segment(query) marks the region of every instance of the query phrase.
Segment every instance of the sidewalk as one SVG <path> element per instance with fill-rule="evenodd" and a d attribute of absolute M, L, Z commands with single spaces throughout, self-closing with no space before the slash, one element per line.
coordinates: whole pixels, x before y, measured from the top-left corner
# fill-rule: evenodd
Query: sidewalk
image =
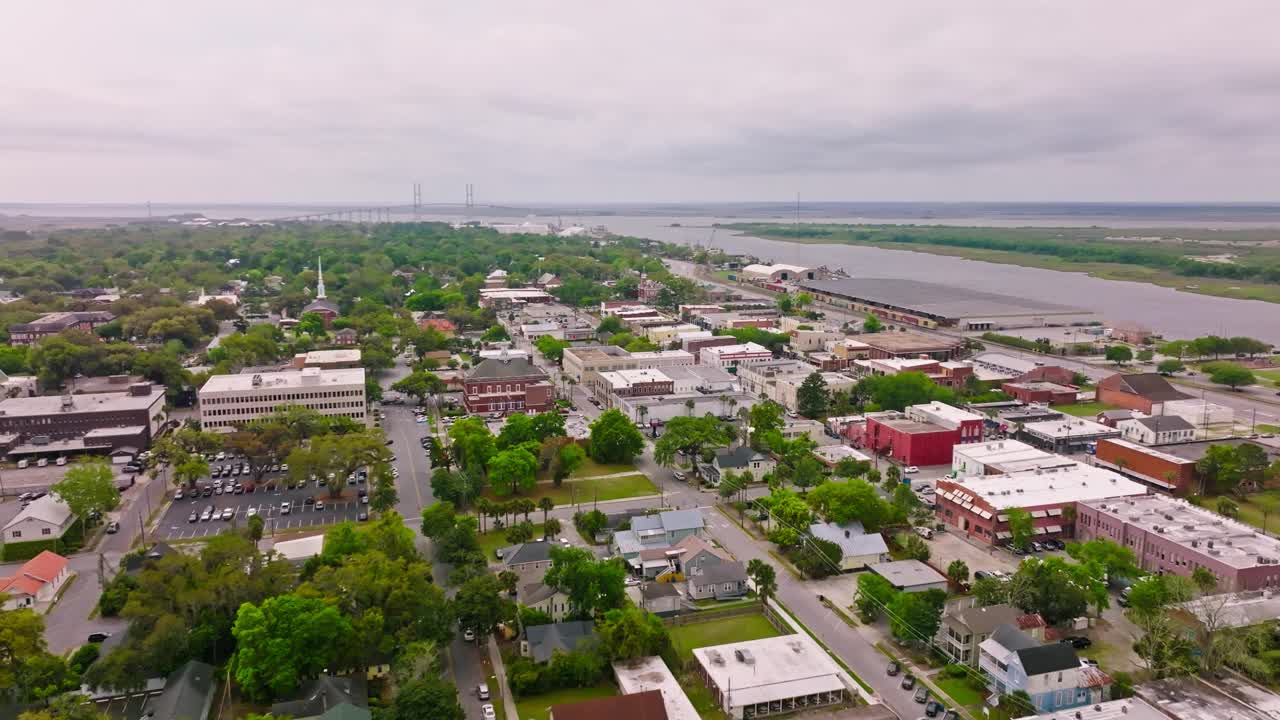
<path fill-rule="evenodd" d="M 509 688 L 503 663 L 495 637 L 491 634 L 488 639 L 488 651 L 497 681 L 499 690 L 508 720 L 519 720 L 514 698 Z"/>

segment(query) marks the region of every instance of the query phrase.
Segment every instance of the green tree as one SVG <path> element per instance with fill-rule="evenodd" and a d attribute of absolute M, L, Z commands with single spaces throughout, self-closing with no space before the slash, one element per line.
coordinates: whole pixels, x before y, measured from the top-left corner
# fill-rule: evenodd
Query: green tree
<path fill-rule="evenodd" d="M 374 512 L 385 513 L 393 509 L 398 502 L 398 492 L 396 488 L 395 480 L 389 465 L 379 465 L 374 469 L 370 483 L 372 489 L 369 495 L 369 506 Z"/>
<path fill-rule="evenodd" d="M 563 591 L 569 596 L 569 603 L 575 615 L 586 617 L 599 616 L 605 612 L 623 606 L 625 599 L 626 568 L 620 559 L 598 560 L 588 551 L 577 547 L 560 548 L 552 547 L 550 551 L 552 563 L 542 582 Z"/>
<path fill-rule="evenodd" d="M 1034 532 L 1033 521 L 1030 513 L 1024 509 L 1014 507 L 1007 511 L 1009 531 L 1011 535 L 1011 546 L 1020 549 L 1026 549 L 1029 545 Z"/>
<path fill-rule="evenodd" d="M 451 453 L 454 460 L 459 466 L 465 469 L 477 468 L 483 470 L 496 450 L 495 439 L 482 418 L 471 416 L 457 421 L 449 428 L 448 435 L 452 442 Z"/>
<path fill-rule="evenodd" d="M 1160 374 L 1169 375 L 1185 370 L 1185 364 L 1180 360 L 1171 358 L 1160 361 L 1157 365 L 1157 370 Z"/>
<path fill-rule="evenodd" d="M 1122 345 L 1115 345 L 1111 346 L 1107 346 L 1104 352 L 1104 356 L 1107 361 L 1120 365 L 1133 360 L 1133 352 L 1129 347 Z"/>
<path fill-rule="evenodd" d="M 897 539 L 898 543 L 902 549 L 905 556 L 909 559 L 918 560 L 922 562 L 927 562 L 931 553 L 927 544 L 916 533 L 901 533 Z"/>
<path fill-rule="evenodd" d="M 562 361 L 564 351 L 571 347 L 571 343 L 563 340 L 559 340 L 548 335 L 545 335 L 538 338 L 533 344 L 537 351 L 549 360 L 558 363 Z"/>
<path fill-rule="evenodd" d="M 488 466 L 489 477 L 495 491 L 505 495 L 531 491 L 536 485 L 536 472 L 538 468 L 538 458 L 523 446 L 501 451 L 489 459 Z"/>
<path fill-rule="evenodd" d="M 612 662 L 650 656 L 671 656 L 672 646 L 669 632 L 660 617 L 632 605 L 627 606 L 608 611 L 598 623 L 596 629 L 601 641 L 601 646 Z"/>
<path fill-rule="evenodd" d="M 296 449 L 289 454 L 288 459 L 290 478 L 299 482 L 314 478 L 323 478 L 332 497 L 339 497 L 349 477 L 364 467 L 375 468 L 388 463 L 391 455 L 380 433 L 370 430 L 344 434 L 326 434 L 311 438 L 309 446 Z"/>
<path fill-rule="evenodd" d="M 506 540 L 514 545 L 531 541 L 534 536 L 534 526 L 528 521 L 514 524 L 509 527 L 505 535 Z"/>
<path fill-rule="evenodd" d="M 446 501 L 438 501 L 427 507 L 423 508 L 422 515 L 421 531 L 424 536 L 433 540 L 437 540 L 453 529 L 458 521 L 453 503 Z"/>
<path fill-rule="evenodd" d="M 1202 594 L 1211 594 L 1218 587 L 1218 579 L 1213 573 L 1203 566 L 1197 566 L 1193 571 L 1191 578 L 1192 582 Z"/>
<path fill-rule="evenodd" d="M 756 558 L 748 561 L 746 571 L 754 586 L 758 597 L 762 605 L 766 605 L 769 598 L 775 594 L 777 590 L 776 570 L 772 565 L 760 559 Z"/>
<path fill-rule="evenodd" d="M 1142 349 L 1137 352 L 1135 357 L 1140 362 L 1150 362 L 1154 356 L 1154 351 L 1150 349 Z"/>
<path fill-rule="evenodd" d="M 750 443 L 752 448 L 758 451 L 765 451 L 770 449 L 765 439 L 780 431 L 784 426 L 784 410 L 782 406 L 770 400 L 766 400 L 753 406 L 748 410 L 747 425 L 750 429 Z"/>
<path fill-rule="evenodd" d="M 819 538 L 807 537 L 795 554 L 795 565 L 807 578 L 818 579 L 839 573 L 841 569 L 842 554 L 839 544 Z"/>
<path fill-rule="evenodd" d="M 426 676 L 399 686 L 390 706 L 378 714 L 387 720 L 419 720 L 426 718 L 445 720 L 465 720 L 466 714 L 459 701 L 456 687 L 434 676 Z"/>
<path fill-rule="evenodd" d="M 855 392 L 859 397 L 868 398 L 882 410 L 902 410 L 909 405 L 922 404 L 934 401 L 949 403 L 955 403 L 955 393 L 949 389 L 939 386 L 921 372 L 906 372 L 893 375 L 871 375 L 861 379 L 855 388 Z"/>
<path fill-rule="evenodd" d="M 697 462 L 706 448 L 727 446 L 732 440 L 732 432 L 728 427 L 713 416 L 709 414 L 702 417 L 674 417 L 667 423 L 662 436 L 654 444 L 654 460 L 660 464 L 670 466 L 676 463 L 678 456 L 686 457 L 692 462 Z"/>
<path fill-rule="evenodd" d="M 855 479 L 847 482 L 826 482 L 809 492 L 806 497 L 807 502 L 827 519 L 838 524 L 844 524 L 855 520 L 861 523 L 868 532 L 877 532 L 891 519 L 892 509 L 868 482 Z"/>
<path fill-rule="evenodd" d="M 454 603 L 460 628 L 473 630 L 479 635 L 492 634 L 499 624 L 515 619 L 516 607 L 501 590 L 499 582 L 495 576 L 486 573 L 465 582 L 457 592 Z"/>
<path fill-rule="evenodd" d="M 1135 578 L 1143 574 L 1138 566 L 1136 557 L 1132 550 L 1117 543 L 1101 538 L 1096 538 L 1083 543 L 1070 543 L 1067 547 L 1067 554 L 1080 564 L 1094 567 L 1096 576 L 1112 578 Z"/>
<path fill-rule="evenodd" d="M 1216 504 L 1216 509 L 1218 513 L 1226 517 L 1234 519 L 1239 517 L 1239 505 L 1229 497 L 1222 496 L 1217 499 Z"/>
<path fill-rule="evenodd" d="M 897 593 L 891 584 L 882 576 L 871 573 L 858 574 L 855 601 L 862 622 L 871 623 L 880 616 L 885 608 L 889 607 Z"/>
<path fill-rule="evenodd" d="M 1229 386 L 1232 390 L 1236 390 L 1240 387 L 1254 384 L 1256 379 L 1253 373 L 1248 369 L 1239 365 L 1228 363 L 1214 363 L 1209 373 L 1210 382 Z"/>
<path fill-rule="evenodd" d="M 114 509 L 119 505 L 120 493 L 117 487 L 109 464 L 101 459 L 77 463 L 68 470 L 62 480 L 50 486 L 49 491 L 64 501 L 83 526 L 84 519 L 92 513 L 105 513 Z"/>
<path fill-rule="evenodd" d="M 597 420 L 591 424 L 589 452 L 593 459 L 601 463 L 629 463 L 644 449 L 644 438 L 625 415 L 616 409 L 610 409 L 601 414 Z"/>
<path fill-rule="evenodd" d="M 862 332 L 870 334 L 879 332 L 883 330 L 883 325 L 877 316 L 873 315 L 867 315 L 862 326 Z"/>
<path fill-rule="evenodd" d="M 496 324 L 487 329 L 481 337 L 481 342 L 490 343 L 510 340 L 509 334 L 503 326 Z"/>
<path fill-rule="evenodd" d="M 970 571 L 967 563 L 960 559 L 957 559 L 950 562 L 947 567 L 946 572 L 948 579 L 955 587 L 959 587 L 968 581 L 970 576 Z"/>
<path fill-rule="evenodd" d="M 806 418 L 815 419 L 825 415 L 830 399 L 830 393 L 825 380 L 820 372 L 815 371 L 806 377 L 797 390 L 797 407 L 799 414 Z"/>
<path fill-rule="evenodd" d="M 430 372 L 417 370 L 393 384 L 390 389 L 416 398 L 420 404 L 428 398 L 442 394 L 446 389 L 444 381 L 438 376 Z"/>
<path fill-rule="evenodd" d="M 548 540 L 557 537 L 562 531 L 561 520 L 554 518 L 544 521 L 543 534 L 543 538 Z"/>
<path fill-rule="evenodd" d="M 570 476 L 580 468 L 586 459 L 586 451 L 576 443 L 570 441 L 559 448 L 557 455 L 557 461 L 553 475 L 553 480 L 559 481 Z"/>
<path fill-rule="evenodd" d="M 896 594 L 889 605 L 890 613 L 890 630 L 896 640 L 915 644 L 928 644 L 937 633 L 946 599 L 945 591 L 934 589 L 921 592 L 905 592 Z"/>
<path fill-rule="evenodd" d="M 305 680 L 317 676 L 324 668 L 332 667 L 348 656 L 354 636 L 350 622 L 335 608 L 318 599 L 305 598 L 295 595 L 281 595 L 265 599 L 260 606 L 247 602 L 239 608 L 232 631 L 237 647 L 234 658 L 233 675 L 240 688 L 249 696 L 260 701 L 292 692 Z"/>

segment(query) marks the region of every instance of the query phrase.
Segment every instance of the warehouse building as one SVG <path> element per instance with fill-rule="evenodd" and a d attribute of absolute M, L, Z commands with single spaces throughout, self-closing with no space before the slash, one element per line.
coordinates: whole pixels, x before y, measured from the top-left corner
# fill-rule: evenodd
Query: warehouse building
<path fill-rule="evenodd" d="M 841 670 L 812 638 L 802 633 L 693 649 L 697 674 L 707 686 L 715 703 L 724 713 L 737 720 L 783 714 L 809 709 L 842 704 L 849 699 L 849 692 L 841 678 Z"/>
<path fill-rule="evenodd" d="M 927 564 L 918 560 L 910 559 L 875 563 L 868 566 L 870 571 L 884 578 L 896 589 L 903 592 L 922 592 L 935 589 L 946 591 L 948 584 L 947 578 Z"/>
<path fill-rule="evenodd" d="M 1083 540 L 1098 538 L 1110 540 L 1132 550 L 1141 568 L 1148 572 L 1189 577 L 1198 568 L 1205 568 L 1218 579 L 1217 591 L 1224 592 L 1280 588 L 1280 540 L 1260 533 L 1254 528 L 1178 499 L 1158 494 L 1136 497 L 1120 497 L 1082 501 L 1077 504 L 1077 536 Z"/>
<path fill-rule="evenodd" d="M 872 314 L 892 323 L 927 328 L 954 327 L 966 330 L 987 330 L 1018 327 L 1037 327 L 1053 324 L 1066 324 L 1088 318 L 1092 315 L 1088 311 L 1026 298 L 1021 298 L 907 279 L 887 278 L 859 278 L 855 279 L 802 280 L 798 285 L 820 300 L 848 310 Z"/>
<path fill-rule="evenodd" d="M 844 343 L 847 352 L 852 352 L 855 356 L 859 355 L 859 348 L 850 343 L 855 342 L 866 347 L 865 356 L 869 358 L 900 358 L 915 359 L 926 357 L 941 361 L 953 360 L 963 354 L 965 345 L 962 339 L 938 335 L 929 335 L 913 332 L 878 332 L 860 335 L 858 341 L 848 341 Z M 841 345 L 837 344 L 833 349 Z"/>
<path fill-rule="evenodd" d="M 616 399 L 615 407 L 633 422 L 648 425 L 665 423 L 676 417 L 692 416 L 700 417 L 709 413 L 718 417 L 729 417 L 744 409 L 751 409 L 759 400 L 746 392 L 709 394 L 693 393 L 681 395 L 625 397 Z M 687 404 L 690 401 L 694 402 L 691 410 Z"/>
<path fill-rule="evenodd" d="M 35 445 L 48 445 L 50 441 L 75 440 L 66 447 L 74 451 L 87 449 L 82 439 L 106 432 L 116 433 L 132 438 L 127 442 L 148 444 L 162 429 L 168 417 L 164 409 L 166 395 L 164 387 L 143 382 L 129 384 L 126 392 L 87 393 L 78 395 L 15 397 L 0 401 L 0 435 L 12 435 L 14 441 L 28 441 Z"/>
<path fill-rule="evenodd" d="M 290 371 L 211 376 L 198 393 L 201 424 L 205 430 L 229 431 L 243 424 L 267 415 L 283 405 L 298 405 L 312 409 L 323 415 L 344 415 L 363 423 L 366 419 L 365 370 L 360 368 L 330 370 L 307 368 L 300 371 Z"/>
<path fill-rule="evenodd" d="M 989 544 L 1003 544 L 1012 538 L 1008 523 L 1008 509 L 1017 508 L 1027 510 L 1032 516 L 1035 539 L 1072 538 L 1073 528 L 1064 510 L 1090 500 L 1146 495 L 1146 487 L 1103 468 L 1073 463 L 1063 466 L 1021 471 L 998 475 L 973 476 L 938 480 L 936 499 L 938 518 L 966 537 Z"/>

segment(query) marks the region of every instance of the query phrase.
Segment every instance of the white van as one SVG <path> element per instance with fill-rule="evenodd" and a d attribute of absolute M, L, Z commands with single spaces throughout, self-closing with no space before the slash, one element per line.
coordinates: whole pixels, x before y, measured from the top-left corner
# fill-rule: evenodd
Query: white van
<path fill-rule="evenodd" d="M 18 461 L 17 466 L 20 469 L 26 469 L 29 465 L 29 459 L 22 459 Z"/>
<path fill-rule="evenodd" d="M 45 458 L 39 458 L 37 461 L 37 467 L 46 467 L 49 461 Z"/>
<path fill-rule="evenodd" d="M 923 526 L 918 526 L 913 528 L 918 535 L 926 539 L 933 539 L 934 535 L 934 530 L 931 528 Z"/>
<path fill-rule="evenodd" d="M 66 457 L 60 455 L 55 461 L 56 466 L 65 466 L 67 462 Z"/>

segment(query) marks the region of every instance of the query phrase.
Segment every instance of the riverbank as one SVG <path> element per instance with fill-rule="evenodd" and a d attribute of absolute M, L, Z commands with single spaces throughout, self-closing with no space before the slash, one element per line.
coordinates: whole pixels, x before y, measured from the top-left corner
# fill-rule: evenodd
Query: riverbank
<path fill-rule="evenodd" d="M 965 246 L 967 234 L 990 234 L 992 244 L 1025 242 L 1029 244 L 1061 243 L 1077 238 L 1100 255 L 1147 255 L 1167 265 L 1184 258 L 1211 266 L 1247 263 L 1251 265 L 1280 263 L 1280 253 L 1272 242 L 1255 235 L 1238 244 L 1225 244 L 1226 237 L 1211 242 L 1200 237 L 1205 230 L 1157 231 L 1162 239 L 1141 239 L 1145 230 L 1125 231 L 1126 238 L 1102 241 L 1107 233 L 1119 234 L 1102 228 L 986 228 L 920 227 L 844 225 L 820 226 L 803 225 L 798 233 L 793 225 L 758 223 L 739 223 L 719 226 L 760 238 L 797 244 L 852 245 L 962 258 L 999 264 L 1083 274 L 1100 279 L 1151 284 L 1183 292 L 1225 298 L 1280 303 L 1280 284 L 1182 274 L 1159 267 L 1140 263 L 1091 261 L 1080 257 L 1066 258 L 1044 253 Z M 949 245 L 930 242 L 930 233 L 946 234 Z M 985 242 L 974 237 L 973 243 Z"/>

